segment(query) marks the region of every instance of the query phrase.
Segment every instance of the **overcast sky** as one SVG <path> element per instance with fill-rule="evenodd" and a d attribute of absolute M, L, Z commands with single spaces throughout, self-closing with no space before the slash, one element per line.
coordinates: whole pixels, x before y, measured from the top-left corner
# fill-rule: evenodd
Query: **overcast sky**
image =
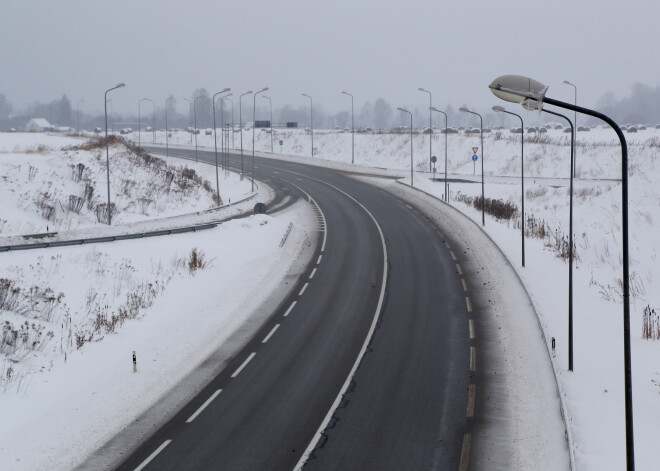
<path fill-rule="evenodd" d="M 0 89 L 18 110 L 35 100 L 47 102 L 67 94 L 73 103 L 82 98 L 81 111 L 94 112 L 103 110 L 103 93 L 118 82 L 126 82 L 126 88 L 112 92 L 115 112 L 134 111 L 140 98 L 149 97 L 161 104 L 171 92 L 179 101 L 178 109 L 187 109 L 182 97 L 189 97 L 196 87 L 205 87 L 211 93 L 230 86 L 235 95 L 267 86 L 275 108 L 288 104 L 295 107 L 309 103 L 300 93 L 308 93 L 329 113 L 351 108 L 349 98 L 340 94 L 343 89 L 355 95 L 356 111 L 364 102 L 383 97 L 394 106 L 427 106 L 429 96 L 418 91 L 418 86 L 431 90 L 435 107 L 469 105 L 485 111 L 499 102 L 486 87 L 496 76 L 512 73 L 530 76 L 550 86 L 548 96 L 572 102 L 574 89 L 562 83 L 566 79 L 578 85 L 578 103 L 593 107 L 604 93 L 611 91 L 619 98 L 629 94 L 632 83 L 640 82 L 655 86 L 660 83 L 660 0 L 450 0 L 241 0 L 198 1 L 146 0 L 81 1 L 3 0 L 0 16 Z"/>

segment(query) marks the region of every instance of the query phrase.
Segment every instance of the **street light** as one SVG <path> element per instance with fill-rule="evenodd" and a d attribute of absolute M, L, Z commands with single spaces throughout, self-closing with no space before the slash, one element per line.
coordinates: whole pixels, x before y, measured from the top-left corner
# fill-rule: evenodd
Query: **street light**
<path fill-rule="evenodd" d="M 108 99 L 107 98 L 106 103 L 109 103 L 111 108 L 110 112 L 111 120 L 111 124 L 112 134 L 114 134 L 114 109 L 112 99 Z"/>
<path fill-rule="evenodd" d="M 516 103 L 522 103 L 527 97 L 539 102 L 538 107 L 542 108 L 544 103 L 586 114 L 595 117 L 604 121 L 612 127 L 618 136 L 621 145 L 622 219 L 623 271 L 622 276 L 623 292 L 624 365 L 625 410 L 626 426 L 626 454 L 628 471 L 634 470 L 634 438 L 632 390 L 630 328 L 629 246 L 628 231 L 628 151 L 625 137 L 619 126 L 610 118 L 600 112 L 546 97 L 548 87 L 530 78 L 514 75 L 505 75 L 495 79 L 489 86 L 492 92 L 501 99 Z"/>
<path fill-rule="evenodd" d="M 190 132 L 192 125 L 192 118 L 191 109 L 192 111 L 191 100 L 188 98 L 184 97 L 183 99 L 189 103 L 189 126 L 190 142 L 191 146 L 192 144 L 192 132 Z"/>
<path fill-rule="evenodd" d="M 481 159 L 482 193 L 481 205 L 482 207 L 482 226 L 485 226 L 485 197 L 484 192 L 484 167 L 483 144 L 483 120 L 481 115 L 475 112 L 469 110 L 465 107 L 460 107 L 459 111 L 468 113 L 473 114 L 479 116 L 480 120 L 480 125 L 481 147 Z"/>
<path fill-rule="evenodd" d="M 174 98 L 175 97 L 171 96 L 165 100 L 165 123 L 166 143 L 166 155 L 169 156 L 169 134 L 167 116 L 167 105 L 169 100 L 173 100 Z"/>
<path fill-rule="evenodd" d="M 272 101 L 270 97 L 264 95 L 262 98 L 267 99 L 269 102 L 270 112 L 270 116 L 271 144 L 271 153 L 273 153 L 273 129 L 272 110 Z"/>
<path fill-rule="evenodd" d="M 76 112 L 77 118 L 77 130 L 78 134 L 80 134 L 79 115 L 79 105 L 80 103 L 85 101 L 85 99 L 81 99 L 77 101 L 76 106 L 77 114 Z"/>
<path fill-rule="evenodd" d="M 433 171 L 432 170 L 432 137 L 433 133 L 432 126 L 432 110 L 430 109 L 432 106 L 432 96 L 431 92 L 419 86 L 418 90 L 429 94 L 429 129 L 430 133 L 429 138 L 429 172 Z"/>
<path fill-rule="evenodd" d="M 252 191 L 254 191 L 254 183 L 255 161 L 255 145 L 256 111 L 256 99 L 257 95 L 270 89 L 266 87 L 253 94 L 253 124 L 252 128 L 253 132 L 252 141 Z"/>
<path fill-rule="evenodd" d="M 342 93 L 351 97 L 351 106 L 352 128 L 352 132 L 351 130 L 352 138 L 352 159 L 351 163 L 354 164 L 354 99 L 353 95 L 345 91 L 342 91 Z"/>
<path fill-rule="evenodd" d="M 243 145 L 242 138 L 242 97 L 246 95 L 252 94 L 252 90 L 247 92 L 239 96 L 239 120 L 240 140 L 240 144 L 241 166 L 241 177 L 243 177 L 244 171 Z"/>
<path fill-rule="evenodd" d="M 233 112 L 233 100 L 229 97 L 233 95 L 233 93 L 229 93 L 229 94 L 221 98 L 222 102 L 221 111 L 221 120 L 223 124 L 223 141 L 222 139 L 223 147 L 223 168 L 225 171 L 225 178 L 228 174 L 228 156 L 226 151 L 229 145 L 229 135 L 224 124 L 223 109 L 224 111 L 224 100 L 230 101 L 232 109 L 232 114 Z M 232 141 L 233 139 L 233 114 L 231 124 L 232 128 Z M 232 145 L 233 148 L 233 142 Z"/>
<path fill-rule="evenodd" d="M 141 115 L 140 117 L 141 112 L 140 108 L 141 106 L 141 102 L 144 101 L 148 101 L 152 102 L 154 109 L 154 119 L 152 128 L 152 132 L 155 127 L 155 102 L 152 100 L 148 98 L 143 98 L 139 100 L 138 125 L 138 134 L 139 138 L 138 147 L 140 147 L 141 143 Z"/>
<path fill-rule="evenodd" d="M 230 88 L 226 88 L 221 91 L 216 93 L 212 97 L 213 118 L 214 136 L 215 161 L 216 173 L 216 179 L 217 201 L 217 206 L 220 206 L 219 182 L 218 169 L 217 139 L 216 123 L 215 102 L 215 97 L 220 94 L 230 91 Z M 222 122 L 222 115 L 221 120 Z"/>
<path fill-rule="evenodd" d="M 107 187 L 108 203 L 107 207 L 108 217 L 108 225 L 111 225 L 111 212 L 110 189 L 110 184 L 109 161 L 109 146 L 107 126 L 107 93 L 113 90 L 124 87 L 125 85 L 124 83 L 120 83 L 115 86 L 105 91 L 105 97 L 104 103 L 105 115 L 105 126 L 106 148 L 106 158 L 107 180 Z"/>
<path fill-rule="evenodd" d="M 313 137 L 313 101 L 311 96 L 305 93 L 302 93 L 302 96 L 304 96 L 310 99 L 310 116 L 311 128 L 310 126 L 311 132 L 311 140 L 312 154 L 311 152 L 312 158 L 314 154 Z"/>
<path fill-rule="evenodd" d="M 574 103 L 577 107 L 577 86 L 574 84 L 564 79 L 563 83 L 572 86 L 574 89 Z M 575 139 L 574 142 L 575 146 L 574 151 L 574 165 L 573 172 L 576 173 L 576 162 L 577 150 L 576 145 L 577 141 L 577 137 L 575 134 Z M 574 130 L 576 134 L 577 131 L 577 111 L 574 110 Z"/>
<path fill-rule="evenodd" d="M 411 154 L 411 163 L 410 170 L 411 182 L 411 186 L 415 186 L 413 184 L 413 117 L 411 112 L 401 107 L 398 107 L 397 110 L 403 112 L 408 113 L 410 116 L 410 132 Z"/>
<path fill-rule="evenodd" d="M 234 111 L 233 100 L 231 99 L 225 98 L 230 101 L 231 105 L 231 131 L 232 149 L 235 149 L 234 136 Z"/>
<path fill-rule="evenodd" d="M 521 239 L 522 261 L 522 267 L 525 267 L 525 248 L 524 244 L 525 240 L 525 219 L 524 202 L 525 198 L 524 183 L 524 125 L 522 117 L 518 114 L 507 111 L 501 106 L 493 106 L 492 110 L 496 112 L 500 112 L 519 117 L 521 124 Z M 572 189 L 571 191 L 571 209 L 572 207 Z M 571 186 L 572 188 L 572 181 Z M 571 213 L 572 215 L 572 208 Z"/>
<path fill-rule="evenodd" d="M 449 202 L 448 201 L 448 189 L 447 172 L 448 168 L 447 161 L 447 143 L 448 135 L 447 131 L 448 121 L 448 117 L 446 113 L 437 109 L 436 107 L 429 107 L 430 111 L 434 111 L 443 114 L 445 118 L 445 192 L 444 190 L 445 197 L 445 201 Z"/>
<path fill-rule="evenodd" d="M 196 114 L 196 102 L 197 100 L 202 98 L 203 96 L 204 95 L 199 95 L 193 99 L 194 119 L 194 127 L 193 131 L 195 135 L 195 161 L 198 162 L 198 152 L 197 137 L 198 131 L 197 127 Z"/>

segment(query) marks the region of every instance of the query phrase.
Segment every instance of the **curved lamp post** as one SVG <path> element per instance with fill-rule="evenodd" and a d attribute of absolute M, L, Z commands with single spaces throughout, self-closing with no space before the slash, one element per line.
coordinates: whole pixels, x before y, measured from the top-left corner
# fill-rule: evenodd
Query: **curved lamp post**
<path fill-rule="evenodd" d="M 142 146 L 141 145 L 141 102 L 144 101 L 148 101 L 152 102 L 154 109 L 154 126 L 155 124 L 155 102 L 152 100 L 148 98 L 143 98 L 139 100 L 138 123 L 138 134 L 139 138 L 138 143 L 138 147 Z M 156 126 L 152 127 L 152 132 L 155 127 Z"/>
<path fill-rule="evenodd" d="M 355 133 L 354 126 L 354 99 L 353 95 L 345 91 L 343 91 L 340 93 L 350 96 L 351 100 L 351 108 L 352 128 L 352 132 L 351 130 L 352 138 L 352 159 L 351 163 L 354 164 L 354 131 Z"/>
<path fill-rule="evenodd" d="M 314 154 L 313 137 L 314 133 L 313 122 L 313 101 L 311 96 L 305 93 L 302 93 L 302 96 L 304 96 L 310 99 L 310 114 L 311 128 L 310 126 L 311 132 L 311 152 L 312 158 Z"/>
<path fill-rule="evenodd" d="M 468 113 L 473 114 L 479 116 L 480 120 L 480 126 L 481 148 L 481 165 L 482 187 L 482 198 L 481 202 L 482 210 L 482 226 L 485 226 L 485 209 L 484 174 L 484 168 L 483 145 L 483 120 L 481 115 L 475 112 L 469 110 L 465 107 L 460 107 L 459 111 Z"/>
<path fill-rule="evenodd" d="M 81 99 L 77 101 L 76 106 L 77 125 L 76 132 L 77 130 L 78 135 L 80 135 L 80 128 L 79 121 L 80 123 L 79 116 L 79 105 L 80 103 L 85 101 L 85 99 Z"/>
<path fill-rule="evenodd" d="M 401 107 L 398 107 L 397 110 L 402 112 L 407 113 L 410 115 L 410 132 L 411 154 L 411 164 L 410 168 L 411 186 L 415 186 L 413 184 L 413 117 L 411 112 Z"/>
<path fill-rule="evenodd" d="M 429 143 L 429 172 L 433 171 L 432 170 L 432 138 L 433 134 L 432 123 L 432 109 L 431 111 L 432 103 L 432 96 L 431 92 L 419 86 L 418 90 L 429 94 L 429 129 L 430 133 L 429 138 L 430 142 Z"/>
<path fill-rule="evenodd" d="M 270 97 L 264 95 L 264 96 L 261 97 L 269 101 L 270 115 L 271 144 L 271 153 L 273 153 L 273 130 L 272 111 L 272 101 Z"/>
<path fill-rule="evenodd" d="M 525 267 L 525 248 L 524 244 L 525 238 L 525 218 L 524 203 L 525 199 L 524 182 L 524 127 L 523 118 L 518 114 L 507 111 L 501 106 L 493 106 L 492 110 L 496 112 L 500 112 L 515 116 L 519 118 L 521 123 L 521 239 L 522 261 L 522 267 Z M 572 201 L 572 189 L 571 191 L 571 203 Z M 572 366 L 568 369 L 572 370 Z M 572 181 L 571 186 L 572 188 Z"/>
<path fill-rule="evenodd" d="M 169 133 L 167 115 L 167 109 L 168 101 L 175 99 L 173 98 L 175 97 L 171 96 L 165 100 L 165 119 L 166 149 L 166 155 L 169 156 Z"/>
<path fill-rule="evenodd" d="M 227 150 L 229 146 L 229 135 L 225 125 L 224 124 L 223 109 L 224 111 L 224 102 L 225 100 L 230 102 L 232 107 L 232 114 L 233 112 L 233 100 L 229 97 L 233 95 L 233 93 L 229 93 L 229 94 L 221 98 L 222 102 L 221 111 L 221 119 L 223 130 L 223 138 L 221 141 L 223 145 L 222 157 L 223 159 L 223 168 L 225 171 L 225 178 L 228 174 L 228 159 Z M 233 114 L 232 116 L 232 141 L 233 139 Z"/>
<path fill-rule="evenodd" d="M 613 128 L 619 139 L 621 147 L 622 217 L 622 235 L 623 267 L 622 271 L 623 295 L 624 366 L 625 409 L 626 427 L 626 458 L 628 471 L 634 470 L 634 438 L 631 367 L 630 319 L 629 252 L 628 225 L 628 153 L 626 139 L 618 125 L 610 118 L 600 112 L 546 97 L 548 87 L 535 80 L 527 77 L 515 75 L 505 75 L 495 79 L 489 86 L 493 94 L 506 101 L 520 103 L 528 99 L 538 102 L 537 108 L 542 108 L 544 103 L 586 114 L 603 120 Z"/>
<path fill-rule="evenodd" d="M 574 103 L 577 107 L 577 86 L 569 81 L 564 79 L 563 83 L 573 87 L 574 89 Z M 575 143 L 574 154 L 574 165 L 573 172 L 576 173 L 576 160 L 577 150 L 576 145 L 577 141 L 577 137 L 575 134 L 574 145 Z M 576 135 L 577 129 L 577 111 L 574 110 L 574 129 Z"/>
<path fill-rule="evenodd" d="M 244 163 L 243 154 L 242 129 L 242 97 L 246 95 L 252 94 L 252 91 L 247 91 L 249 92 L 244 93 L 239 96 L 239 120 L 240 140 L 240 144 L 241 166 L 241 177 L 243 176 L 244 172 L 244 166 L 243 161 Z"/>
<path fill-rule="evenodd" d="M 202 98 L 203 96 L 204 95 L 199 95 L 201 96 L 198 96 L 193 99 L 194 119 L 194 127 L 193 131 L 195 135 L 195 161 L 198 162 L 198 148 L 197 135 L 198 133 L 196 117 L 196 102 L 197 100 Z"/>
<path fill-rule="evenodd" d="M 230 88 L 226 88 L 221 91 L 216 93 L 212 97 L 213 120 L 214 134 L 214 144 L 215 162 L 216 176 L 217 206 L 220 206 L 219 182 L 218 169 L 217 139 L 216 124 L 215 101 L 216 96 L 230 91 Z M 221 119 L 222 122 L 222 116 Z"/>
<path fill-rule="evenodd" d="M 184 97 L 183 99 L 189 103 L 189 131 L 192 126 L 192 119 L 191 108 L 192 110 L 191 104 L 191 100 L 188 98 Z M 192 136 L 193 136 L 192 132 L 189 132 L 190 136 L 190 143 L 192 146 Z"/>
<path fill-rule="evenodd" d="M 448 117 L 446 113 L 434 107 L 430 106 L 428 110 L 433 111 L 443 114 L 445 118 L 445 190 L 444 188 L 445 199 L 448 203 L 448 189 L 447 172 L 448 168 L 447 161 L 447 143 L 448 135 L 447 131 L 448 123 Z"/>
<path fill-rule="evenodd" d="M 254 93 L 253 98 L 253 124 L 252 128 L 253 132 L 252 141 L 252 191 L 254 191 L 254 182 L 255 160 L 255 141 L 256 107 L 256 99 L 257 95 L 270 89 L 266 87 Z"/>
<path fill-rule="evenodd" d="M 105 125 L 106 147 L 106 158 L 107 180 L 107 188 L 108 204 L 107 208 L 108 218 L 108 225 L 111 225 L 111 217 L 110 184 L 109 161 L 109 144 L 108 140 L 107 119 L 107 94 L 111 91 L 125 86 L 125 83 L 118 83 L 115 87 L 108 89 L 105 93 Z"/>

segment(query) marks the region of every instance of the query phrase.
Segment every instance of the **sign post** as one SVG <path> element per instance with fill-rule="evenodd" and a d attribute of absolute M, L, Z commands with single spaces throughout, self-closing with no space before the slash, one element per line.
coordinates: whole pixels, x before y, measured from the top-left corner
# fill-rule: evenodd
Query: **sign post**
<path fill-rule="evenodd" d="M 436 178 L 436 169 L 435 164 L 437 161 L 437 160 L 436 156 L 432 156 L 431 159 L 431 161 L 433 165 L 432 172 L 433 170 L 433 179 L 435 182 Z"/>
<path fill-rule="evenodd" d="M 475 153 L 472 157 L 473 163 L 473 175 L 476 175 L 476 163 L 478 159 L 478 156 L 475 151 Z"/>

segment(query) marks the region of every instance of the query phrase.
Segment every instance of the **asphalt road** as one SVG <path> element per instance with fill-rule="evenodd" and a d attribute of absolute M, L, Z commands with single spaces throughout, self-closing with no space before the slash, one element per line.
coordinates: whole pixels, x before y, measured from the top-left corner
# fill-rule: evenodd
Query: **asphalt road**
<path fill-rule="evenodd" d="M 470 375 L 470 342 L 464 289 L 453 254 L 439 232 L 420 212 L 381 190 L 332 170 L 259 158 L 256 162 L 257 180 L 265 180 L 276 189 L 280 203 L 294 201 L 281 195 L 313 198 L 319 209 L 319 242 L 313 262 L 285 302 L 275 308 L 273 316 L 225 369 L 195 398 L 125 460 L 118 470 L 291 470 L 304 464 L 304 470 L 346 470 L 459 469 L 465 431 L 472 425 L 467 417 Z M 213 153 L 198 152 L 200 160 L 214 161 Z M 194 156 L 194 151 L 170 150 L 170 154 Z M 230 156 L 230 166 L 241 166 L 236 156 Z"/>

